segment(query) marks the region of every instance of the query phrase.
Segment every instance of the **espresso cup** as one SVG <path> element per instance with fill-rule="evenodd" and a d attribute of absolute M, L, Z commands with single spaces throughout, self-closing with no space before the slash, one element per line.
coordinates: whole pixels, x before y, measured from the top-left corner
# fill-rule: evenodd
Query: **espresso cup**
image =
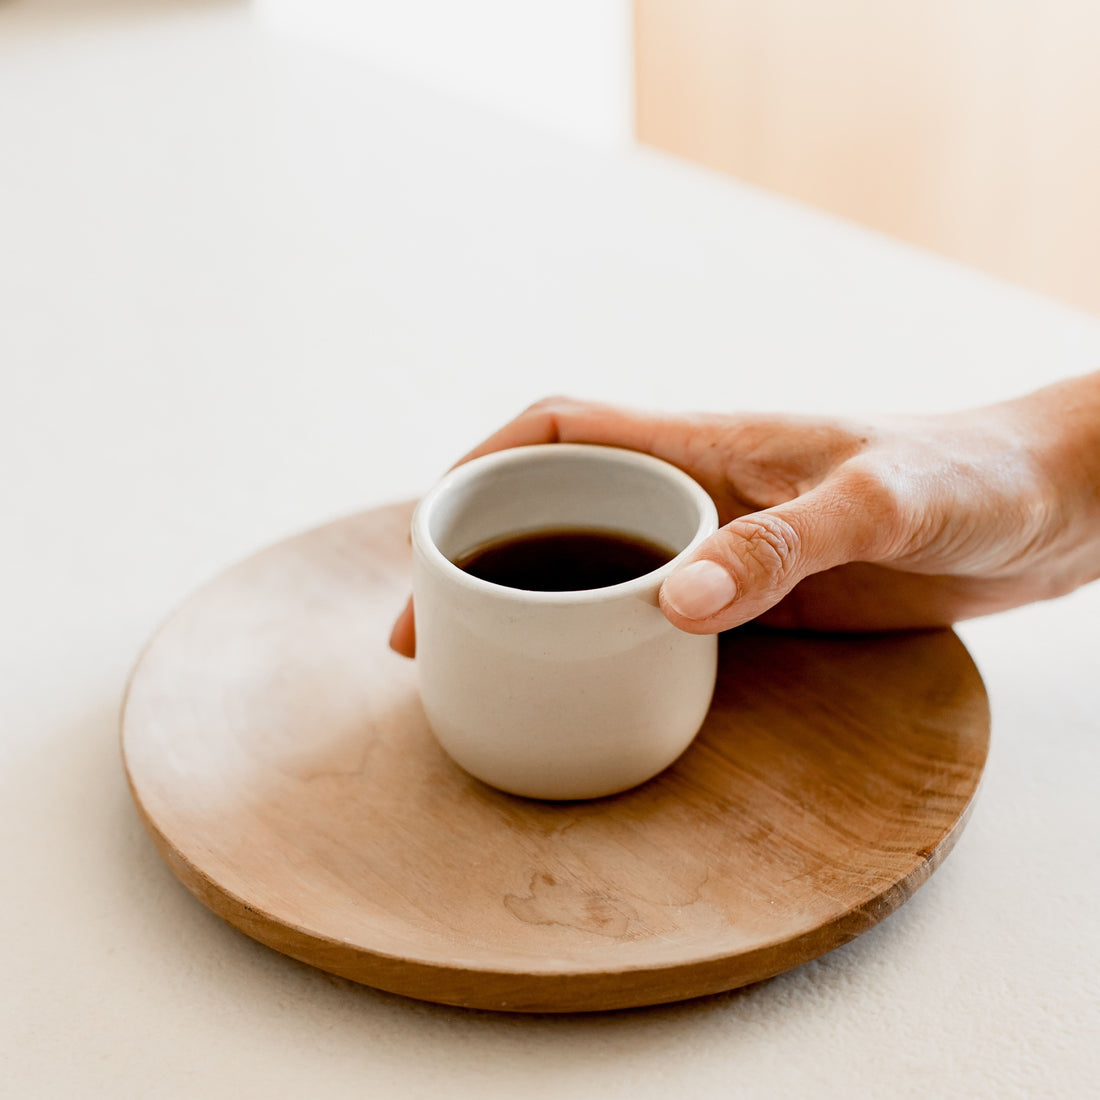
<path fill-rule="evenodd" d="M 716 681 L 717 637 L 684 633 L 670 624 L 657 605 L 660 584 L 717 526 L 716 508 L 707 493 L 683 471 L 650 455 L 602 446 L 553 444 L 522 447 L 485 456 L 454 469 L 420 501 L 412 520 L 413 579 L 420 691 L 427 718 L 442 748 L 466 771 L 488 784 L 514 794 L 550 800 L 586 799 L 612 794 L 644 782 L 671 764 L 689 745 L 706 716 Z M 615 532 L 662 546 L 675 556 L 654 571 L 607 587 L 568 591 L 537 591 L 505 586 L 467 573 L 454 563 L 479 547 L 521 535 L 574 528 Z"/>

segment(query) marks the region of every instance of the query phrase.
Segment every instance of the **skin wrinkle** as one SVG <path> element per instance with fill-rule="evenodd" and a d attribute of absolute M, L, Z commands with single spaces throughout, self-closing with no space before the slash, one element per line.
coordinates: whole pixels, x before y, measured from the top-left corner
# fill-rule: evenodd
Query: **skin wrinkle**
<path fill-rule="evenodd" d="M 787 587 L 786 583 L 798 559 L 801 548 L 801 541 L 796 530 L 780 518 L 763 513 L 736 521 L 744 537 L 743 550 L 736 560 L 742 563 L 748 562 L 755 566 L 758 579 L 765 585 L 774 590 L 783 590 Z"/>

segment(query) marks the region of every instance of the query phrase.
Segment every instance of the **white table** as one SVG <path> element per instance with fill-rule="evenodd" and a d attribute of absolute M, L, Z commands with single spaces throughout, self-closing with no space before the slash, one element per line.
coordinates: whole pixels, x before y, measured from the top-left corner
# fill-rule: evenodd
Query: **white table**
<path fill-rule="evenodd" d="M 678 1006 L 585 1018 L 499 1017 L 411 1002 L 326 976 L 252 943 L 203 909 L 161 865 L 130 804 L 116 747 L 119 700 L 131 662 L 164 614 L 206 577 L 258 547 L 336 515 L 417 493 L 474 440 L 535 398 L 553 390 L 654 406 L 842 411 L 952 408 L 1012 394 L 1100 364 L 1100 322 L 654 153 L 599 153 L 437 97 L 325 53 L 266 37 L 237 6 L 113 7 L 58 21 L 17 4 L 0 8 L 0 454 L 3 473 L 0 801 L 6 903 L 1 907 L 0 1095 L 18 1097 L 632 1096 L 1086 1096 L 1100 1078 L 1097 951 L 1100 587 L 962 628 L 992 695 L 995 744 L 973 822 L 943 868 L 903 910 L 850 946 L 754 989 Z"/>

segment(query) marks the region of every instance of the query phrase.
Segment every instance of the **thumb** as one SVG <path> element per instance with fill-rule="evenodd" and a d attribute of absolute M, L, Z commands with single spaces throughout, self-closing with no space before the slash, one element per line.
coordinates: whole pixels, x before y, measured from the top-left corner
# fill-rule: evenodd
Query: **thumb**
<path fill-rule="evenodd" d="M 741 516 L 720 529 L 697 549 L 690 562 L 682 566 L 663 583 L 659 600 L 666 617 L 678 628 L 695 634 L 715 633 L 741 624 L 765 612 L 790 592 L 806 576 L 855 560 L 863 560 L 880 536 L 868 513 L 838 492 L 837 486 L 826 483 L 791 501 L 769 509 Z"/>

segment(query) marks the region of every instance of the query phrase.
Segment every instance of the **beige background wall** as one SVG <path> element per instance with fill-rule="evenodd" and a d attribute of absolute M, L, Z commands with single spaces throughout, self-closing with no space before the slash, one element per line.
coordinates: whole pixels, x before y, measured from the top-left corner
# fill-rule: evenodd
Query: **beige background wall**
<path fill-rule="evenodd" d="M 1100 3 L 1091 0 L 737 0 L 635 0 L 637 131 L 641 140 L 850 218 L 1100 313 Z"/>

